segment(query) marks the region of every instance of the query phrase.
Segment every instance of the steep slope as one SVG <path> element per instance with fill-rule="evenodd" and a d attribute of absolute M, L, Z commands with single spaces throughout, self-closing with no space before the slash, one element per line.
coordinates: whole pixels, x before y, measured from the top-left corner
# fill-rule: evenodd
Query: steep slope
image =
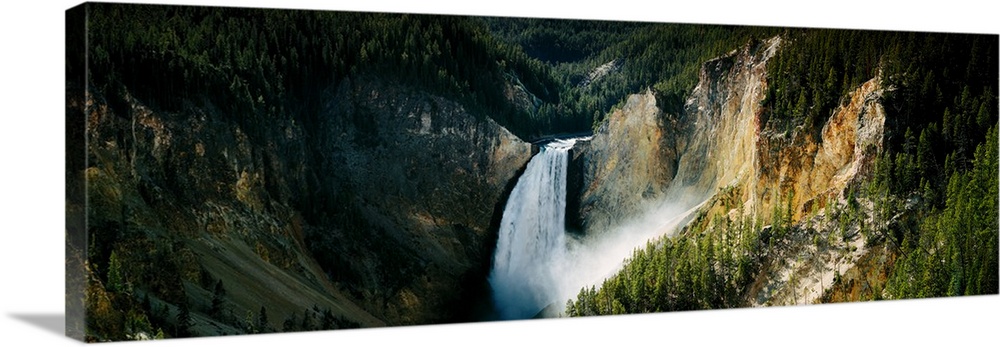
<path fill-rule="evenodd" d="M 686 126 L 679 130 L 690 137 L 678 137 L 680 157 L 672 192 L 707 197 L 726 185 L 742 188 L 743 198 L 754 213 L 769 211 L 776 199 L 786 199 L 789 192 L 794 192 L 792 204 L 796 219 L 818 207 L 815 199 L 823 194 L 837 196 L 858 173 L 867 173 L 881 148 L 885 118 L 884 110 L 879 101 L 882 94 L 880 78 L 869 80 L 847 95 L 822 127 L 818 139 L 808 128 L 802 127 L 784 131 L 764 127 L 760 118 L 763 110 L 761 105 L 767 89 L 766 63 L 777 51 L 782 40 L 777 37 L 760 43 L 747 45 L 741 51 L 706 62 L 702 69 L 699 82 L 687 103 L 685 117 L 679 122 Z"/>
<path fill-rule="evenodd" d="M 219 120 L 212 110 L 192 107 L 181 113 L 159 112 L 124 91 L 117 106 L 100 94 L 90 93 L 86 102 L 88 166 L 86 172 L 88 197 L 87 206 L 90 246 L 88 254 L 92 290 L 107 291 L 120 302 L 128 302 L 119 288 L 124 284 L 150 298 L 149 320 L 171 335 L 234 333 L 243 329 L 240 325 L 245 312 L 256 313 L 265 308 L 273 318 L 258 330 L 271 331 L 281 328 L 281 321 L 316 307 L 363 326 L 384 325 L 384 321 L 365 312 L 329 281 L 301 243 L 302 216 L 290 206 L 289 193 L 265 189 L 266 174 L 280 175 L 265 166 L 265 159 L 283 155 L 301 167 L 305 165 L 301 148 L 293 138 L 273 138 L 269 149 L 249 141 L 243 129 Z M 215 285 L 227 289 L 224 308 L 209 315 Z M 192 326 L 186 332 L 172 317 L 184 306 L 190 306 Z M 94 326 L 88 327 L 93 338 L 113 338 Z M 116 320 L 91 312 L 96 322 Z M 116 271 L 109 256 L 124 265 Z M 284 123 L 285 129 L 292 129 L 290 122 Z"/>
<path fill-rule="evenodd" d="M 322 186 L 332 190 L 334 218 L 346 220 L 342 228 L 316 231 L 310 245 L 319 258 L 327 259 L 327 270 L 346 268 L 356 273 L 378 275 L 361 277 L 353 289 L 362 293 L 371 310 L 382 312 L 395 324 L 409 324 L 449 321 L 465 310 L 454 299 L 464 294 L 466 300 L 481 295 L 476 279 L 485 279 L 496 237 L 490 223 L 498 223 L 508 185 L 531 158 L 531 147 L 488 118 L 478 118 L 468 113 L 458 104 L 442 98 L 403 89 L 373 79 L 357 79 L 331 88 L 332 96 L 324 107 L 318 133 L 326 135 L 319 140 L 315 151 L 321 156 L 323 176 L 318 178 Z M 342 244 L 328 233 L 356 240 L 354 244 Z"/>
<path fill-rule="evenodd" d="M 674 178 L 678 154 L 675 148 L 677 131 L 675 118 L 665 113 L 656 106 L 656 99 L 651 91 L 641 94 L 631 95 L 621 109 L 615 110 L 599 128 L 591 141 L 580 143 L 574 151 L 573 166 L 580 174 L 573 175 L 576 191 L 570 191 L 570 199 L 578 201 L 579 210 L 569 214 L 576 219 L 574 224 L 582 230 L 590 232 L 602 232 L 630 217 L 634 217 L 649 208 L 651 204 L 662 200 L 666 189 Z"/>
<path fill-rule="evenodd" d="M 95 294 L 123 298 L 122 280 L 137 297 L 148 296 L 153 305 L 145 312 L 154 317 L 154 306 L 166 311 L 150 320 L 173 336 L 187 334 L 167 327 L 180 325 L 173 318 L 185 304 L 191 306 L 191 335 L 210 335 L 326 327 L 395 325 L 453 321 L 469 315 L 465 303 L 482 294 L 478 280 L 485 278 L 495 237 L 490 228 L 506 187 L 531 156 L 531 147 L 488 118 L 474 116 L 452 101 L 370 77 L 332 86 L 324 96 L 325 104 L 316 124 L 295 114 L 264 124 L 240 124 L 220 115 L 219 110 L 190 102 L 180 111 L 166 112 L 130 95 L 124 87 L 120 96 L 89 93 L 86 102 L 74 103 L 88 113 L 87 213 L 92 245 L 89 256 Z M 263 327 L 247 327 L 242 318 L 266 310 L 269 320 Z M 324 312 L 333 319 L 331 325 L 320 325 Z M 222 295 L 214 288 L 221 283 Z"/>
<path fill-rule="evenodd" d="M 760 166 L 769 164 L 756 160 L 758 130 L 760 126 L 760 103 L 766 91 L 766 64 L 776 53 L 782 42 L 780 36 L 761 42 L 752 42 L 725 56 L 704 63 L 699 74 L 699 82 L 685 104 L 685 113 L 680 123 L 685 125 L 679 131 L 686 136 L 679 136 L 678 145 L 680 155 L 677 174 L 670 193 L 675 196 L 692 196 L 702 200 L 716 193 L 719 188 L 734 185 L 755 175 Z"/>
<path fill-rule="evenodd" d="M 602 231 L 611 226 L 634 217 L 668 200 L 689 207 L 707 199 L 722 187 L 734 185 L 756 176 L 760 103 L 766 90 L 766 63 L 775 53 L 782 41 L 777 37 L 766 41 L 746 45 L 742 49 L 703 64 L 700 74 L 700 80 L 685 105 L 685 113 L 681 115 L 665 114 L 658 106 L 652 92 L 630 96 L 623 108 L 612 113 L 595 134 L 591 145 L 584 147 L 580 156 L 583 168 L 580 218 L 587 231 Z"/>
<path fill-rule="evenodd" d="M 880 76 L 863 83 L 842 99 L 843 103 L 834 110 L 832 115 L 822 128 L 819 139 L 812 136 L 807 129 L 800 128 L 787 134 L 772 131 L 761 134 L 758 144 L 759 148 L 766 149 L 759 151 L 756 160 L 762 163 L 777 163 L 777 165 L 760 165 L 756 184 L 757 198 L 768 202 L 776 197 L 786 199 L 779 194 L 795 193 L 791 202 L 795 219 L 817 211 L 823 204 L 819 199 L 837 197 L 856 179 L 870 175 L 875 159 L 881 151 L 885 128 L 885 111 L 880 102 L 883 93 Z"/>
<path fill-rule="evenodd" d="M 636 219 L 671 219 L 677 210 L 648 208 L 684 201 L 687 208 L 705 200 L 696 216 L 674 241 L 661 240 L 636 253 L 621 272 L 604 283 L 610 292 L 582 291 L 578 299 L 586 303 L 568 308 L 570 314 L 649 311 L 654 302 L 616 296 L 615 290 L 637 290 L 628 281 L 646 281 L 641 286 L 649 286 L 649 279 L 640 280 L 650 261 L 672 263 L 679 268 L 660 283 L 693 285 L 716 294 L 705 299 L 658 297 L 655 310 L 803 303 L 816 299 L 843 273 L 866 256 L 865 236 L 858 231 L 871 216 L 871 207 L 850 207 L 869 217 L 838 223 L 839 210 L 859 204 L 849 200 L 849 191 L 869 179 L 883 143 L 885 112 L 880 102 L 882 91 L 879 77 L 867 81 L 846 96 L 818 132 L 802 126 L 784 131 L 763 125 L 763 102 L 767 88 L 767 63 L 778 52 L 783 39 L 779 37 L 753 43 L 702 65 L 699 82 L 686 103 L 684 115 L 667 116 L 655 106 L 652 95 L 633 95 L 626 106 L 611 115 L 578 157 L 583 164 L 580 217 L 589 233 Z M 704 271 L 705 262 L 727 261 L 718 272 L 694 276 L 691 271 Z M 607 296 L 623 300 L 614 306 L 589 306 L 592 300 L 609 300 Z M 672 254 L 664 259 L 654 260 L 665 249 Z M 707 275 L 720 282 L 704 282 Z M 719 248 L 705 255 L 704 248 Z M 668 290 L 659 286 L 645 290 Z"/>
<path fill-rule="evenodd" d="M 885 111 L 880 102 L 882 93 L 880 77 L 876 77 L 864 83 L 849 94 L 823 127 L 818 144 L 802 130 L 794 131 L 790 139 L 774 133 L 766 133 L 761 136 L 760 146 L 767 151 L 760 151 L 758 161 L 778 164 L 759 168 L 758 182 L 746 182 L 744 186 L 761 193 L 752 197 L 762 202 L 754 207 L 766 215 L 778 204 L 778 209 L 790 209 L 788 219 L 799 222 L 787 236 L 786 247 L 780 249 L 771 268 L 767 269 L 758 281 L 758 285 L 749 294 L 755 305 L 771 305 L 810 303 L 816 301 L 835 280 L 861 261 L 870 261 L 872 257 L 884 263 L 888 255 L 880 249 L 868 249 L 867 235 L 861 232 L 865 224 L 882 223 L 874 214 L 872 205 L 853 202 L 850 189 L 858 190 L 870 179 L 878 156 L 882 151 L 885 119 Z M 848 208 L 853 208 L 862 216 L 860 220 L 841 221 L 836 219 Z M 789 200 L 789 192 L 795 192 Z"/>
<path fill-rule="evenodd" d="M 601 126 L 590 145 L 581 146 L 579 157 L 584 171 L 580 212 L 587 228 L 596 230 L 613 224 L 612 218 L 626 219 L 642 210 L 638 205 L 660 202 L 663 198 L 703 201 L 725 187 L 739 187 L 744 194 L 742 198 L 754 212 L 765 212 L 788 191 L 795 191 L 792 203 L 797 217 L 818 207 L 816 197 L 839 194 L 857 174 L 870 171 L 871 164 L 881 147 L 885 117 L 883 108 L 878 102 L 882 93 L 878 77 L 866 82 L 848 96 L 824 125 L 818 139 L 802 128 L 786 132 L 769 129 L 762 133 L 761 106 L 767 88 L 766 63 L 778 50 L 782 39 L 776 38 L 746 45 L 742 49 L 704 63 L 699 80 L 686 104 L 684 114 L 680 116 L 666 114 L 658 108 L 653 93 L 632 95 L 622 109 L 614 111 Z"/>

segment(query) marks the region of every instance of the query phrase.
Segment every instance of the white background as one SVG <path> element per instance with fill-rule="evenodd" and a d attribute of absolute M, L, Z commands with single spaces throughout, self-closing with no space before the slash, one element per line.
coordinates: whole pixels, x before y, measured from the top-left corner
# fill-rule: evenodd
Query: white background
<path fill-rule="evenodd" d="M 1000 295 L 982 297 L 899 301 L 870 304 L 839 304 L 802 307 L 691 312 L 599 318 L 467 324 L 239 337 L 183 339 L 151 343 L 164 346 L 203 346 L 225 344 L 256 346 L 386 345 L 391 344 L 464 346 L 469 345 L 537 345 L 541 344 L 618 346 L 628 344 L 672 345 L 676 344 L 827 345 L 917 344 L 921 345 L 994 344 L 1000 305 Z M 36 345 L 65 345 L 77 343 L 62 336 L 60 321 L 64 306 L 63 249 L 64 23 L 64 11 L 79 2 L 8 0 L 0 11 L 0 70 L 0 209 L 2 271 L 0 279 L 0 344 L 7 346 Z M 985 1 L 936 1 L 928 5 L 915 5 L 919 0 L 903 5 L 850 0 L 815 6 L 806 1 L 709 1 L 689 0 L 690 4 L 620 0 L 589 4 L 569 0 L 568 5 L 519 0 L 498 0 L 487 4 L 451 3 L 439 0 L 405 1 L 364 0 L 323 2 L 266 0 L 238 2 L 242 6 L 515 16 L 634 20 L 668 22 L 741 24 L 990 33 L 999 33 L 996 9 Z M 156 3 L 211 5 L 228 5 L 223 1 L 160 1 Z"/>

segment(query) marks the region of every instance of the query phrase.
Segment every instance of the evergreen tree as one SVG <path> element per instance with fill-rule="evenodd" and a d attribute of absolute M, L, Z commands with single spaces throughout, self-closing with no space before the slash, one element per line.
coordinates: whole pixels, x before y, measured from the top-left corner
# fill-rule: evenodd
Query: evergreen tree
<path fill-rule="evenodd" d="M 256 326 L 260 333 L 266 333 L 271 331 L 270 325 L 267 314 L 266 308 L 262 305 L 259 312 Z"/>
<path fill-rule="evenodd" d="M 297 315 L 293 312 L 292 315 L 286 318 L 286 319 L 283 324 L 283 331 L 286 332 L 298 331 L 300 326 L 297 323 Z"/>
<path fill-rule="evenodd" d="M 122 265 L 119 259 L 117 251 L 113 250 L 110 255 L 107 274 L 108 278 L 108 282 L 106 286 L 107 290 L 114 293 L 124 293 L 126 286 L 126 281 L 125 276 L 123 273 Z"/>
<path fill-rule="evenodd" d="M 225 320 L 225 298 L 226 292 L 221 279 L 216 282 L 214 287 L 213 296 L 209 313 L 213 318 L 220 320 Z"/>
<path fill-rule="evenodd" d="M 256 334 L 260 332 L 260 330 L 256 324 L 256 320 L 254 318 L 252 310 L 247 310 L 245 316 L 243 324 L 245 332 L 251 334 Z"/>
<path fill-rule="evenodd" d="M 175 318 L 176 322 L 174 335 L 180 337 L 186 337 L 191 336 L 192 319 L 191 314 L 190 308 L 186 299 L 180 302 L 178 309 L 178 312 Z"/>

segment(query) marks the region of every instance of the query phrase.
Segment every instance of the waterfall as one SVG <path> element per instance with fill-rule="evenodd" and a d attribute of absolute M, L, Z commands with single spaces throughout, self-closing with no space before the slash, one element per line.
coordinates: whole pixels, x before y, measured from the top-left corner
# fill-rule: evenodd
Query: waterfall
<path fill-rule="evenodd" d="M 543 146 L 529 162 L 524 172 L 513 189 L 504 209 L 491 273 L 489 279 L 492 288 L 495 307 L 501 319 L 520 319 L 533 317 L 548 305 L 554 303 L 561 291 L 554 270 L 566 253 L 565 222 L 566 194 L 566 182 L 568 153 L 577 139 L 561 140 L 557 139 Z"/>

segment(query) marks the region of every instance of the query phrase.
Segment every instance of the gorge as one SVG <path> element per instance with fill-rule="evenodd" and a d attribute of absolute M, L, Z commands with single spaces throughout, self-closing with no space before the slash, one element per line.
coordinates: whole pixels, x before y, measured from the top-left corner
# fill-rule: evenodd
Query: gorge
<path fill-rule="evenodd" d="M 569 21 L 382 14 L 88 4 L 90 57 L 67 60 L 67 288 L 80 288 L 83 298 L 66 306 L 88 318 L 66 326 L 90 341 L 239 334 L 778 305 L 996 293 L 996 200 L 996 97 L 996 38 L 970 35 Z"/>

